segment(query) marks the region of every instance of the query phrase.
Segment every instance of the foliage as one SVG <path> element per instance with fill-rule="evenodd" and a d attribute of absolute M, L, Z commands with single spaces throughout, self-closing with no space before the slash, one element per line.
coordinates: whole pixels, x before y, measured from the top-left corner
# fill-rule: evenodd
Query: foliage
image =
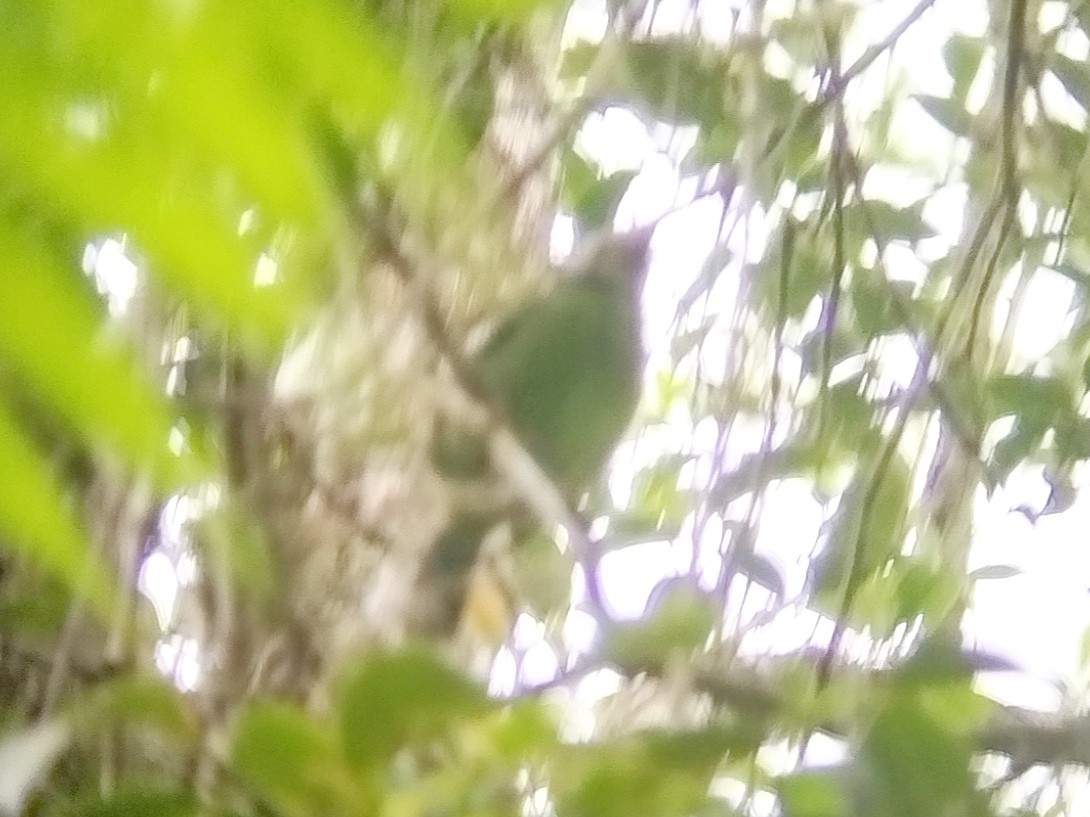
<path fill-rule="evenodd" d="M 722 19 L 702 4 L 685 22 L 670 22 L 668 3 L 609 2 L 605 37 L 560 38 L 567 3 L 458 0 L 189 3 L 23 0 L 4 6 L 0 64 L 7 82 L 0 137 L 0 813 L 743 815 L 989 815 L 1047 806 L 1052 779 L 1023 804 L 1011 782 L 1032 766 L 1089 765 L 1075 711 L 1041 722 L 987 700 L 972 684 L 977 673 L 1011 667 L 956 644 L 977 583 L 1009 581 L 1021 569 L 995 562 L 970 571 L 975 508 L 1034 467 L 1051 486 L 1051 499 L 1026 517 L 1064 512 L 1075 500 L 1088 437 L 1090 231 L 1082 194 L 1090 97 L 1086 4 L 983 3 L 977 28 L 926 2 L 879 26 L 867 3 L 743 3 Z M 405 520 L 426 516 L 429 377 L 469 400 L 473 336 L 543 286 L 526 260 L 557 212 L 584 238 L 629 212 L 645 174 L 590 146 L 591 125 L 625 110 L 696 201 L 663 219 L 644 309 L 650 323 L 671 311 L 667 343 L 653 335 L 642 409 L 617 464 L 574 509 L 562 506 L 515 559 L 515 606 L 531 610 L 559 677 L 494 697 L 456 668 L 451 645 L 386 646 L 388 630 L 337 641 L 371 607 L 402 609 L 375 591 L 384 565 L 419 560 L 422 537 Z M 178 604 L 200 610 L 203 683 L 160 678 L 151 655 L 176 646 L 137 591 L 137 574 L 161 548 L 169 508 L 182 515 L 197 578 L 174 584 Z M 665 541 L 690 564 L 659 581 L 639 622 L 610 619 L 610 560 Z M 1027 290 L 1042 280 L 1065 280 L 1072 302 L 1048 307 L 1066 332 L 1040 359 L 1025 357 L 1014 342 Z M 941 33 L 942 88 L 921 84 L 891 54 L 920 25 Z M 803 485 L 822 525 L 804 542 L 773 542 L 775 496 Z M 596 641 L 580 653 L 564 640 L 577 565 Z M 824 622 L 805 650 L 768 655 L 768 641 L 816 615 Z M 294 400 L 284 382 L 303 349 L 314 389 Z M 815 766 L 806 748 L 834 735 L 842 762 Z M 718 223 L 712 236 L 692 218 L 710 200 Z M 538 547 L 551 529 L 562 522 L 569 548 Z M 1008 777 L 980 769 L 987 753 L 1009 759 Z M 797 551 L 806 558 L 805 579 L 785 569 Z M 594 682 L 614 688 L 583 710 Z M 376 585 L 355 585 L 359 563 Z M 514 140 L 503 126 L 530 121 Z"/>

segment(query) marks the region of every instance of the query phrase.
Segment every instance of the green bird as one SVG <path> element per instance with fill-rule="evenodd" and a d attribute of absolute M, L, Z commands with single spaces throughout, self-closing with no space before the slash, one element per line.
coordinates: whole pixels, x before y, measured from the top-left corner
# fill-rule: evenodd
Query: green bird
<path fill-rule="evenodd" d="M 572 272 L 544 297 L 522 307 L 507 318 L 470 362 L 490 400 L 565 499 L 574 504 L 601 470 L 632 419 L 639 400 L 643 361 L 640 327 L 640 303 L 654 224 L 628 232 L 601 237 Z M 460 510 L 434 543 L 421 570 L 422 592 L 433 594 L 425 630 L 448 635 L 461 621 L 470 580 L 484 538 L 501 522 L 520 517 L 525 529 L 526 512 L 477 508 Z M 492 476 L 486 440 L 439 422 L 433 446 L 433 460 L 439 472 L 452 481 Z"/>

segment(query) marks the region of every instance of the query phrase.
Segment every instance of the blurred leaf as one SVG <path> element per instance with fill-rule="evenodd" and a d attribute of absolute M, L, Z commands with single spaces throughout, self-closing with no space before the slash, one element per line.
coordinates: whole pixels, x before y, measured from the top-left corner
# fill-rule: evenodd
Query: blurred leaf
<path fill-rule="evenodd" d="M 232 756 L 233 767 L 242 778 L 248 781 L 285 814 L 302 817 L 313 814 L 338 813 L 352 791 L 332 733 L 302 710 L 287 703 L 259 700 L 250 703 L 243 712 L 236 727 Z"/>
<path fill-rule="evenodd" d="M 857 468 L 855 477 L 843 496 L 824 548 L 811 565 L 811 578 L 819 605 L 823 611 L 837 611 L 843 594 L 853 593 L 877 571 L 883 568 L 900 550 L 903 539 L 911 487 L 910 472 L 907 464 L 899 454 L 894 453 L 885 463 L 872 458 L 870 466 Z M 876 488 L 872 485 L 875 479 L 880 481 Z"/>
<path fill-rule="evenodd" d="M 961 591 L 961 577 L 952 575 L 946 571 L 937 570 L 922 562 L 911 558 L 897 560 L 893 573 L 896 580 L 895 600 L 897 605 L 893 611 L 893 624 L 912 622 L 921 615 L 935 619 L 940 618 L 948 612 L 956 602 Z"/>
<path fill-rule="evenodd" d="M 635 171 L 622 170 L 605 177 L 599 177 L 597 169 L 573 152 L 565 165 L 565 182 L 564 197 L 568 201 L 576 220 L 577 231 L 582 234 L 593 234 L 597 231 L 610 229 L 619 204 L 636 175 Z"/>
<path fill-rule="evenodd" d="M 982 580 L 988 580 L 1005 579 L 1020 575 L 1024 572 L 1022 569 L 1012 565 L 988 565 L 971 571 L 968 575 L 969 581 Z"/>
<path fill-rule="evenodd" d="M 99 728 L 121 722 L 127 726 L 138 724 L 155 727 L 164 734 L 187 741 L 195 740 L 200 734 L 198 718 L 190 703 L 168 679 L 160 677 L 124 677 L 99 684 L 85 700 L 77 700 L 73 707 L 73 715 L 85 723 L 84 728 Z"/>
<path fill-rule="evenodd" d="M 990 459 L 991 464 L 1000 480 L 1005 480 L 1019 464 L 1026 460 L 1039 449 L 1047 428 L 1040 426 L 1027 425 L 1019 421 L 1009 434 L 997 443 Z"/>
<path fill-rule="evenodd" d="M 795 440 L 770 452 L 762 452 L 742 457 L 737 467 L 732 471 L 721 476 L 716 484 L 713 495 L 718 503 L 725 504 L 751 491 L 760 490 L 775 481 L 795 477 L 809 477 L 828 464 L 833 454 L 825 447 L 802 440 Z"/>
<path fill-rule="evenodd" d="M 552 788 L 555 795 L 558 813 L 578 817 L 631 817 L 634 813 L 651 817 L 686 817 L 699 812 L 706 799 L 711 772 L 727 752 L 740 746 L 736 736 L 728 730 L 709 730 L 688 733 L 653 732 L 640 734 L 617 743 L 574 747 L 559 758 Z"/>
<path fill-rule="evenodd" d="M 572 562 L 570 555 L 562 553 L 550 536 L 539 530 L 532 536 L 520 540 L 513 554 L 517 595 L 537 617 L 543 620 L 556 611 L 562 609 L 571 597 Z"/>
<path fill-rule="evenodd" d="M 973 82 L 976 77 L 988 43 L 985 39 L 954 33 L 943 46 L 943 55 L 947 70 L 954 81 L 952 99 L 964 103 Z"/>
<path fill-rule="evenodd" d="M 606 651 L 612 660 L 625 667 L 635 667 L 661 664 L 672 656 L 690 654 L 703 648 L 718 617 L 718 609 L 714 599 L 707 593 L 701 590 L 688 577 L 675 577 L 660 581 L 651 591 L 644 618 L 637 622 L 615 624 L 609 634 Z"/>
<path fill-rule="evenodd" d="M 642 516 L 650 521 L 653 520 L 657 529 L 664 524 L 673 527 L 678 526 L 689 511 L 691 502 L 688 494 L 679 488 L 680 471 L 685 462 L 685 458 L 673 457 L 664 457 L 653 465 L 638 472 L 634 478 L 630 505 Z"/>
<path fill-rule="evenodd" d="M 370 768 L 390 762 L 397 750 L 408 742 L 435 739 L 449 733 L 452 726 L 467 717 L 483 714 L 491 707 L 484 692 L 467 678 L 451 668 L 431 652 L 422 649 L 411 648 L 370 657 L 348 676 L 340 692 L 339 703 L 340 731 L 348 760 L 355 768 Z"/>
<path fill-rule="evenodd" d="M 894 305 L 894 297 L 899 297 L 903 303 L 910 303 L 914 285 L 908 281 L 889 281 L 881 279 L 872 273 L 854 276 L 851 285 L 852 301 L 860 331 L 867 337 L 897 332 L 906 328 Z"/>
<path fill-rule="evenodd" d="M 1073 181 L 1069 172 L 1065 173 L 1060 169 L 1078 168 L 1086 154 L 1088 136 L 1085 131 L 1073 128 L 1065 123 L 1051 121 L 1047 122 L 1047 131 L 1054 147 L 1054 155 L 1041 156 L 1056 172 L 1058 177 L 1067 183 L 1064 187 L 1068 189 Z M 1085 286 L 1085 275 L 1079 283 Z"/>
<path fill-rule="evenodd" d="M 710 331 L 714 329 L 720 322 L 719 316 L 707 316 L 697 328 L 677 334 L 671 339 L 671 357 L 676 362 L 682 361 L 690 352 L 699 351 Z"/>
<path fill-rule="evenodd" d="M 267 344 L 280 345 L 290 328 L 299 299 L 285 298 L 280 286 L 254 287 L 254 269 L 261 251 L 236 234 L 244 200 L 220 190 L 213 196 L 207 168 L 179 161 L 168 148 L 172 141 L 162 122 L 136 118 L 112 122 L 108 138 L 87 142 L 57 131 L 54 112 L 44 105 L 26 106 L 12 115 L 18 126 L 0 130 L 0 164 L 18 168 L 18 178 L 43 200 L 52 200 L 74 213 L 88 233 L 111 231 L 124 224 L 154 261 L 163 279 L 234 325 L 242 327 Z M 21 251 L 15 264 L 24 265 L 35 256 Z M 0 241 L 10 245 L 13 237 L 5 235 Z M 116 180 L 125 178 L 125 186 L 118 187 Z M 5 255 L 15 249 L 3 247 Z"/>
<path fill-rule="evenodd" d="M 913 246 L 922 240 L 936 235 L 936 230 L 924 220 L 923 213 L 926 203 L 926 199 L 906 207 L 899 207 L 889 202 L 878 199 L 870 199 L 853 203 L 845 207 L 844 217 L 850 229 L 858 235 L 875 238 L 884 243 L 895 241 L 904 241 Z M 909 282 L 895 282 L 905 284 Z"/>
<path fill-rule="evenodd" d="M 1060 378 L 1027 374 L 1012 374 L 993 377 L 985 385 L 989 415 L 992 419 L 1013 414 L 1030 428 L 1046 428 L 1052 425 L 1061 414 L 1068 410 L 1072 404 L 1071 388 Z"/>
<path fill-rule="evenodd" d="M 557 751 L 559 744 L 558 727 L 555 713 L 541 700 L 523 699 L 497 710 L 484 722 L 488 736 L 499 756 L 515 762 L 547 752 Z"/>
<path fill-rule="evenodd" d="M 729 72 L 730 62 L 726 53 L 707 42 L 699 42 L 687 37 L 672 36 L 626 43 L 624 68 L 608 75 L 600 92 L 603 97 L 619 104 L 628 103 L 660 120 L 688 124 L 698 124 L 703 129 L 711 129 L 727 118 L 727 112 L 733 108 L 726 97 L 731 91 L 734 81 Z M 565 51 L 562 76 L 566 78 L 582 77 L 597 57 L 601 46 L 583 41 Z"/>
<path fill-rule="evenodd" d="M 723 121 L 709 128 L 701 126 L 696 135 L 696 142 L 681 164 L 682 172 L 696 174 L 718 164 L 730 162 L 734 157 L 740 140 L 744 134 L 741 123 L 732 117 L 725 117 Z"/>
<path fill-rule="evenodd" d="M 1090 459 L 1090 420 L 1077 415 L 1073 411 L 1065 410 L 1054 425 L 1055 437 L 1053 446 L 1061 462 L 1068 463 L 1086 459 Z"/>
<path fill-rule="evenodd" d="M 33 240 L 0 221 L 0 255 L 7 265 L 0 277 L 0 358 L 9 361 L 34 393 L 47 401 L 90 441 L 102 440 L 114 446 L 131 464 L 152 469 L 164 489 L 196 478 L 203 469 L 194 453 L 175 456 L 166 446 L 174 422 L 164 400 L 138 372 L 132 351 L 118 340 L 104 336 L 100 313 L 74 267 L 66 269 Z"/>
<path fill-rule="evenodd" d="M 831 7 L 820 12 L 799 10 L 795 13 L 771 21 L 771 31 L 775 42 L 787 52 L 798 66 L 816 66 L 826 59 L 828 46 L 826 32 L 831 30 L 831 21 L 826 18 L 835 13 Z"/>
<path fill-rule="evenodd" d="M 95 793 L 87 796 L 74 798 L 46 811 L 47 817 L 144 817 L 197 817 L 201 812 L 201 804 L 195 791 L 190 787 L 173 786 L 161 780 L 136 781 L 126 780 L 107 794 Z"/>
<path fill-rule="evenodd" d="M 925 111 L 943 127 L 956 136 L 967 137 L 971 134 L 972 117 L 965 109 L 962 104 L 952 99 L 921 94 L 917 94 L 912 97 L 923 107 Z"/>
<path fill-rule="evenodd" d="M 781 233 L 773 239 L 774 246 L 753 272 L 756 283 L 753 293 L 759 297 L 762 309 L 769 317 L 782 315 L 788 319 L 801 319 L 816 297 L 827 291 L 831 273 L 832 249 L 825 235 L 814 222 L 801 223 L 788 220 L 781 227 Z"/>
<path fill-rule="evenodd" d="M 878 716 L 860 748 L 860 759 L 873 773 L 873 783 L 879 789 L 875 793 L 885 805 L 884 813 L 896 817 L 930 817 L 942 813 L 978 814 L 987 813 L 981 809 L 983 795 L 978 792 L 972 765 L 972 752 L 968 738 L 950 728 L 951 724 L 923 706 L 915 690 L 902 690 L 893 695 Z M 960 702 L 962 698 L 957 688 L 939 694 Z"/>
<path fill-rule="evenodd" d="M 27 559 L 59 580 L 77 598 L 86 597 L 97 614 L 105 619 L 109 615 L 114 595 L 112 582 L 90 550 L 88 543 L 62 495 L 61 489 L 50 469 L 28 442 L 0 399 L 0 484 L 6 487 L 0 499 L 0 529 L 4 534 L 2 544 L 10 552 Z"/>
<path fill-rule="evenodd" d="M 807 770 L 786 775 L 776 780 L 776 786 L 783 808 L 784 817 L 848 817 L 855 814 L 850 805 L 852 800 L 850 791 L 845 789 L 849 783 L 849 774 L 842 770 L 811 771 Z"/>
<path fill-rule="evenodd" d="M 23 638 L 46 640 L 59 634 L 69 611 L 72 600 L 72 590 L 51 574 L 47 580 L 28 576 L 25 587 L 16 586 L 14 581 L 9 584 L 0 600 L 0 633 Z"/>
<path fill-rule="evenodd" d="M 536 12 L 553 7 L 562 8 L 566 6 L 558 0 L 455 0 L 450 4 L 455 12 L 475 22 L 486 20 L 502 21 L 516 23 L 528 21 Z"/>

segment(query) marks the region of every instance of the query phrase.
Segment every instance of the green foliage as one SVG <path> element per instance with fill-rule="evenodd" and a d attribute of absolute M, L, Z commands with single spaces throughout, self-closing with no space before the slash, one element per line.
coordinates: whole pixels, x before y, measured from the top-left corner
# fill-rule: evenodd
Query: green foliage
<path fill-rule="evenodd" d="M 883 569 L 901 548 L 910 494 L 909 468 L 898 454 L 887 460 L 875 458 L 870 466 L 858 468 L 853 482 L 844 494 L 824 549 L 811 564 L 811 578 L 818 608 L 837 616 L 842 597 L 854 597 L 862 583 Z"/>
<path fill-rule="evenodd" d="M 1088 3 L 1065 3 L 1000 40 L 1025 3 L 994 4 L 986 36 L 953 31 L 936 50 L 950 83 L 924 89 L 890 55 L 895 43 L 858 43 L 867 4 L 749 4 L 725 39 L 691 29 L 630 34 L 618 13 L 605 43 L 581 41 L 551 54 L 568 3 L 488 0 L 286 4 L 17 0 L 3 9 L 0 165 L 0 811 L 52 814 L 469 815 L 730 815 L 768 810 L 757 798 L 776 796 L 785 817 L 985 817 L 994 811 L 975 769 L 984 742 L 993 708 L 972 691 L 973 674 L 989 668 L 932 639 L 891 669 L 844 666 L 842 643 L 766 661 L 750 679 L 751 642 L 784 611 L 819 613 L 867 657 L 896 655 L 963 617 L 974 585 L 1017 576 L 1014 564 L 967 570 L 969 506 L 1027 466 L 1043 466 L 1056 494 L 1071 493 L 1088 458 L 1090 224 L 1084 207 L 1090 72 L 1065 41 L 1090 31 Z M 627 507 L 618 508 L 594 480 L 636 410 L 640 381 L 635 302 L 619 275 L 565 282 L 502 325 L 470 366 L 556 486 L 586 517 L 609 516 L 608 534 L 580 562 L 636 542 L 699 537 L 716 522 L 720 552 L 692 554 L 686 576 L 659 581 L 642 620 L 610 623 L 586 656 L 557 656 L 573 680 L 608 666 L 624 676 L 587 738 L 534 695 L 499 702 L 425 648 L 371 651 L 307 703 L 261 689 L 266 675 L 246 665 L 235 688 L 184 692 L 139 670 L 154 649 L 131 591 L 147 523 L 164 497 L 212 485 L 218 498 L 186 532 L 201 556 L 191 591 L 221 615 L 203 634 L 209 675 L 247 651 L 288 641 L 301 580 L 274 550 L 346 538 L 336 557 L 351 562 L 375 535 L 328 496 L 374 499 L 366 479 L 319 487 L 322 470 L 293 447 L 297 428 L 232 428 L 233 411 L 267 387 L 286 347 L 374 284 L 377 326 L 394 299 L 368 270 L 388 266 L 431 333 L 460 324 L 463 289 L 483 245 L 522 216 L 527 178 L 542 209 L 572 217 L 579 237 L 609 230 L 641 173 L 601 171 L 610 157 L 583 154 L 575 137 L 583 115 L 611 105 L 635 112 L 686 188 L 718 196 L 725 210 L 713 251 L 688 270 L 688 235 L 655 258 L 656 294 L 677 289 L 669 338 L 648 338 L 656 349 L 643 404 L 651 441 L 635 441 Z M 1075 284 L 1069 331 L 1041 361 L 1018 360 L 997 317 L 1018 315 L 1022 289 L 1043 268 Z M 801 594 L 764 548 L 801 549 L 764 538 L 768 496 L 784 485 L 807 486 L 823 516 L 823 534 Z M 521 556 L 517 582 L 559 654 L 573 561 L 538 530 Z M 120 238 L 139 270 L 138 298 L 125 317 L 111 316 L 78 267 L 85 245 Z M 525 85 L 532 119 L 558 131 L 525 134 L 531 166 L 497 168 L 492 128 L 519 81 L 544 64 L 560 71 Z M 844 739 L 850 757 L 839 766 L 772 773 L 768 756 L 820 726 Z M 267 493 L 237 473 L 236 431 L 274 438 L 268 463 L 304 485 Z M 480 477 L 490 466 L 478 436 L 453 436 L 436 463 L 450 477 Z M 438 555 L 465 574 L 493 517 L 460 517 L 448 531 L 458 548 Z M 202 345 L 190 393 L 175 401 L 166 386 L 178 340 Z M 949 133 L 954 165 L 914 137 L 922 114 Z M 365 443 L 336 452 L 362 471 L 397 459 Z M 1039 765 L 1073 763 L 1059 739 L 1023 742 Z M 937 434 L 943 456 L 965 465 L 950 486 L 930 450 Z M 966 188 L 963 225 L 937 195 Z M 402 253 L 431 268 L 405 287 Z M 309 403 L 298 426 L 329 433 Z M 287 525 L 294 489 L 309 511 Z M 886 353 L 899 343 L 912 357 L 892 367 Z"/>

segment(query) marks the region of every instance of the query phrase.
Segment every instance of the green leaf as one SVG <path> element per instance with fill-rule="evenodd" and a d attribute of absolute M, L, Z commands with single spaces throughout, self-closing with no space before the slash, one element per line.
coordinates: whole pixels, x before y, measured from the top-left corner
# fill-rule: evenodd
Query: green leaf
<path fill-rule="evenodd" d="M 847 779 L 846 775 L 827 770 L 825 771 L 807 771 L 786 775 L 776 780 L 776 786 L 783 808 L 784 817 L 845 817 L 852 814 L 850 792 L 846 789 Z"/>
<path fill-rule="evenodd" d="M 895 597 L 896 605 L 893 611 L 893 624 L 915 621 L 919 616 L 937 618 L 948 612 L 957 600 L 961 590 L 961 578 L 944 571 L 939 571 L 920 561 L 910 558 L 897 560 L 893 572 L 896 583 Z"/>
<path fill-rule="evenodd" d="M 691 654 L 703 647 L 717 618 L 717 607 L 710 595 L 696 587 L 692 581 L 684 576 L 661 580 L 653 589 L 648 600 L 646 617 L 638 622 L 625 622 L 614 625 L 609 633 L 606 651 L 610 658 L 623 667 L 635 668 L 661 665 L 674 656 Z"/>
<path fill-rule="evenodd" d="M 824 549 L 811 566 L 811 577 L 819 604 L 824 611 L 838 611 L 841 598 L 847 593 L 853 593 L 901 551 L 911 488 L 910 470 L 903 458 L 895 452 L 886 463 L 872 459 L 868 467 L 858 467 L 854 480 L 843 496 Z M 874 480 L 881 480 L 876 488 L 872 487 Z"/>
<path fill-rule="evenodd" d="M 827 448 L 804 440 L 795 440 L 770 452 L 763 452 L 744 456 L 733 471 L 722 476 L 716 485 L 712 496 L 725 505 L 734 499 L 754 490 L 760 490 L 775 481 L 788 478 L 812 476 L 825 462 L 829 455 Z"/>
<path fill-rule="evenodd" d="M 1047 429 L 1046 427 L 1018 422 L 1009 434 L 997 443 L 990 459 L 990 463 L 994 468 L 999 479 L 1003 480 L 1010 475 L 1017 466 L 1027 459 L 1039 449 Z"/>
<path fill-rule="evenodd" d="M 164 123 L 147 116 L 116 118 L 103 138 L 90 141 L 58 129 L 56 109 L 68 102 L 61 97 L 48 104 L 21 94 L 12 103 L 8 124 L 0 133 L 0 165 L 7 165 L 16 180 L 42 201 L 54 202 L 90 234 L 113 231 L 121 224 L 132 233 L 140 247 L 152 257 L 163 280 L 191 296 L 193 300 L 267 344 L 278 346 L 289 332 L 298 306 L 305 302 L 300 292 L 288 299 L 281 286 L 254 287 L 254 269 L 263 247 L 254 245 L 253 238 L 238 236 L 239 218 L 248 201 L 206 167 L 176 155 Z M 44 94 L 62 96 L 63 90 L 45 89 Z M 6 235 L 0 241 L 10 243 L 13 239 Z"/>
<path fill-rule="evenodd" d="M 860 759 L 872 772 L 876 791 L 892 817 L 930 817 L 939 813 L 984 814 L 972 767 L 972 752 L 967 736 L 947 717 L 965 702 L 961 690 L 969 691 L 967 686 L 953 685 L 943 688 L 935 688 L 931 696 L 948 699 L 944 712 L 932 712 L 915 689 L 898 689 L 875 720 L 859 751 Z"/>
<path fill-rule="evenodd" d="M 932 118 L 947 130 L 957 136 L 966 137 L 970 135 L 973 117 L 965 110 L 963 105 L 955 100 L 931 95 L 915 94 L 912 98 L 916 100 Z"/>
<path fill-rule="evenodd" d="M 977 75 L 988 43 L 983 39 L 955 33 L 948 39 L 943 47 L 943 57 L 948 71 L 954 82 L 952 98 L 962 103 L 966 100 L 970 88 Z"/>
<path fill-rule="evenodd" d="M 24 558 L 56 578 L 77 598 L 87 598 L 97 614 L 105 619 L 109 614 L 114 596 L 114 585 L 92 552 L 73 514 L 63 498 L 61 489 L 48 465 L 40 458 L 0 399 L 0 484 L 6 487 L 0 499 L 0 530 L 4 535 L 2 545 L 11 553 Z"/>
<path fill-rule="evenodd" d="M 787 319 L 801 319 L 816 297 L 826 291 L 831 277 L 833 253 L 826 236 L 814 221 L 802 222 L 787 220 L 781 225 L 781 234 L 775 237 L 773 247 L 752 273 L 756 282 L 754 293 L 763 312 L 770 317 L 783 315 Z"/>
<path fill-rule="evenodd" d="M 853 233 L 875 239 L 886 244 L 893 241 L 904 241 L 913 246 L 920 241 L 935 236 L 937 231 L 924 220 L 923 215 L 926 199 L 906 207 L 899 207 L 889 202 L 878 199 L 870 199 L 852 204 L 845 208 L 845 219 Z"/>
<path fill-rule="evenodd" d="M 707 733 L 643 734 L 613 744 L 575 747 L 556 760 L 557 770 L 551 783 L 551 790 L 555 795 L 557 813 L 578 817 L 630 817 L 635 814 L 651 817 L 685 817 L 699 812 L 706 799 L 711 770 L 730 747 L 731 737 L 709 729 Z"/>
<path fill-rule="evenodd" d="M 349 675 L 341 689 L 338 708 L 340 731 L 347 760 L 355 768 L 372 768 L 389 762 L 397 751 L 409 742 L 435 739 L 447 734 L 453 725 L 462 720 L 486 712 L 490 705 L 483 691 L 468 679 L 451 668 L 431 652 L 418 648 L 407 649 L 371 657 Z"/>
<path fill-rule="evenodd" d="M 260 700 L 249 703 L 237 723 L 231 760 L 236 772 L 287 815 L 302 817 L 313 814 L 337 813 L 345 801 L 339 792 L 350 791 L 342 761 L 336 749 L 335 737 L 328 729 L 300 709 L 287 703 Z"/>
<path fill-rule="evenodd" d="M 873 273 L 862 272 L 853 278 L 851 285 L 852 304 L 860 331 L 867 337 L 871 337 L 901 331 L 905 327 L 894 304 L 894 297 L 898 298 L 904 303 L 910 303 L 914 285 L 906 281 L 889 281 L 881 278 Z"/>
<path fill-rule="evenodd" d="M 637 173 L 633 171 L 619 171 L 603 178 L 583 179 L 582 193 L 576 196 L 572 206 L 579 232 L 592 235 L 597 231 L 610 229 L 619 204 Z"/>
<path fill-rule="evenodd" d="M 199 720 L 190 703 L 174 685 L 163 677 L 124 677 L 98 685 L 86 699 L 77 699 L 72 706 L 74 716 L 83 719 L 88 728 L 99 728 L 121 722 L 130 725 L 140 724 L 154 727 L 163 734 L 187 741 L 194 741 L 200 734 Z"/>
<path fill-rule="evenodd" d="M 1055 432 L 1054 449 L 1057 453 L 1061 462 L 1068 463 L 1080 460 L 1090 459 L 1090 420 L 1081 417 L 1071 411 L 1067 411 L 1058 418 L 1054 426 Z"/>
<path fill-rule="evenodd" d="M 632 503 L 637 513 L 649 521 L 654 521 L 656 527 L 663 525 L 678 526 L 689 511 L 691 502 L 688 494 L 679 488 L 680 472 L 687 460 L 683 457 L 665 457 L 650 467 L 639 471 L 634 478 Z"/>
<path fill-rule="evenodd" d="M 196 478 L 204 470 L 193 453 L 174 456 L 167 445 L 174 421 L 164 402 L 138 370 L 131 350 L 119 339 L 105 336 L 100 312 L 73 265 L 68 269 L 29 236 L 0 220 L 0 257 L 6 267 L 0 275 L 0 359 L 7 359 L 36 395 L 49 402 L 87 439 L 109 443 L 132 464 L 152 470 L 161 486 L 170 487 Z"/>
<path fill-rule="evenodd" d="M 707 42 L 696 41 L 689 37 L 674 36 L 628 42 L 624 50 L 625 66 L 603 78 L 604 87 L 598 89 L 600 94 L 621 104 L 627 103 L 659 120 L 684 124 L 697 124 L 704 130 L 710 130 L 727 119 L 736 106 L 729 100 L 737 81 L 730 74 L 730 57 L 722 50 Z M 580 42 L 565 52 L 561 75 L 568 79 L 582 79 L 599 54 L 600 45 Z"/>
<path fill-rule="evenodd" d="M 559 0 L 455 0 L 450 4 L 454 12 L 474 21 L 492 21 L 518 23 L 529 21 L 536 12 L 553 7 L 567 7 Z"/>
<path fill-rule="evenodd" d="M 991 420 L 1013 414 L 1030 429 L 1043 429 L 1052 426 L 1060 416 L 1069 411 L 1072 404 L 1072 396 L 1070 386 L 1058 377 L 1040 376 L 1029 374 L 1011 374 L 993 377 L 986 383 L 985 390 L 986 403 Z"/>
<path fill-rule="evenodd" d="M 162 780 L 135 781 L 126 779 L 106 795 L 99 792 L 65 801 L 45 812 L 48 817 L 195 817 L 201 813 L 201 804 L 195 791 L 190 787 L 173 786 Z"/>

